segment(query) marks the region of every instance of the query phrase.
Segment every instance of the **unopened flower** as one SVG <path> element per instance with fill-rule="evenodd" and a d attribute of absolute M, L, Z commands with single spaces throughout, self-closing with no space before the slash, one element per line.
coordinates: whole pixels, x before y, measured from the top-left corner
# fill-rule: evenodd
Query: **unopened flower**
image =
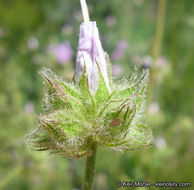
<path fill-rule="evenodd" d="M 95 93 L 98 87 L 99 81 L 99 69 L 103 77 L 108 90 L 110 90 L 108 77 L 107 68 L 107 64 L 104 51 L 102 47 L 97 26 L 96 27 L 96 22 L 90 22 L 88 23 L 83 23 L 80 27 L 79 45 L 78 48 L 76 66 L 76 78 L 78 82 L 80 80 L 82 76 L 84 71 L 84 67 L 86 68 L 88 79 L 89 86 L 93 94 L 94 93 Z"/>

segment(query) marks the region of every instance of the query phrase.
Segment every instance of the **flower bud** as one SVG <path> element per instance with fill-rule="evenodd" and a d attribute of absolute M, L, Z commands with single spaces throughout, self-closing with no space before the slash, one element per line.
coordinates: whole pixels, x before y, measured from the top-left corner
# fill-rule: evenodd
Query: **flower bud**
<path fill-rule="evenodd" d="M 80 27 L 80 32 L 78 50 L 77 54 L 76 67 L 76 79 L 78 82 L 81 78 L 84 71 L 84 66 L 86 67 L 87 77 L 88 77 L 89 87 L 92 93 L 94 94 L 98 88 L 99 84 L 99 78 L 98 73 L 100 69 L 100 73 L 101 72 L 105 82 L 107 89 L 110 90 L 109 83 L 109 81 L 107 71 L 107 65 L 105 57 L 105 54 L 100 41 L 98 29 L 96 25 L 96 22 L 90 22 L 86 23 L 82 23 Z"/>

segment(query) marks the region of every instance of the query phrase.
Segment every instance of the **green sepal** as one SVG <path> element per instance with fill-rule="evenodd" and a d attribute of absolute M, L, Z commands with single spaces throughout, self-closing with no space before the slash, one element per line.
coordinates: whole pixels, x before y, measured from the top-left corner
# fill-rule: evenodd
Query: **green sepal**
<path fill-rule="evenodd" d="M 87 77 L 86 65 L 84 65 L 84 70 L 81 78 L 78 84 L 78 86 L 79 86 L 82 98 L 81 99 L 86 109 L 86 114 L 85 116 L 89 119 L 94 119 L 96 112 L 96 103 L 92 94 L 90 90 L 88 76 Z M 90 118 L 90 114 L 88 114 L 88 112 L 93 114 L 92 115 Z"/>
<path fill-rule="evenodd" d="M 107 65 L 107 67 L 109 82 L 110 86 L 112 86 L 112 71 L 110 58 L 107 52 L 105 52 L 105 57 Z"/>
<path fill-rule="evenodd" d="M 54 110 L 59 109 L 67 108 L 69 106 L 69 102 L 63 97 L 59 96 L 59 93 L 56 88 L 54 84 L 54 78 L 55 76 L 49 72 L 47 72 L 51 70 L 49 70 L 43 69 L 40 73 L 43 77 L 45 79 L 46 85 L 46 92 L 47 90 L 44 101 L 45 107 L 44 105 L 45 109 L 44 111 L 49 112 Z"/>
<path fill-rule="evenodd" d="M 97 62 L 96 62 L 98 69 L 98 86 L 95 96 L 96 103 L 97 107 L 98 107 L 103 104 L 103 103 L 107 101 L 107 99 L 109 96 L 109 91 L 106 84 L 103 76 L 99 66 Z"/>
<path fill-rule="evenodd" d="M 143 112 L 144 110 L 147 88 L 148 83 L 149 79 L 149 70 L 144 70 L 139 73 L 138 75 L 136 70 L 136 74 L 132 74 L 131 78 L 129 80 L 129 84 L 126 85 L 126 81 L 122 82 L 124 83 L 120 85 L 125 87 L 120 89 L 122 90 L 119 90 L 118 95 L 121 98 L 129 98 L 134 100 L 132 101 L 135 101 L 137 113 L 140 114 L 140 112 Z"/>
<path fill-rule="evenodd" d="M 125 80 L 119 85 L 124 87 L 123 89 L 121 86 L 121 90 L 119 92 L 119 97 L 121 98 L 125 98 L 130 96 L 128 95 L 138 95 L 142 96 L 146 95 L 144 93 L 148 83 L 149 77 L 149 70 L 144 70 L 140 73 L 142 74 L 136 74 L 138 73 L 132 74 L 132 76 L 127 80 Z"/>
<path fill-rule="evenodd" d="M 151 129 L 148 127 L 140 124 L 136 126 L 138 128 L 136 129 L 132 129 L 134 130 L 132 133 L 132 130 L 128 132 L 128 135 L 124 138 L 118 139 L 113 140 L 115 141 L 103 141 L 105 142 L 99 141 L 99 144 L 112 148 L 116 150 L 133 150 L 147 147 L 152 145 L 153 143 L 153 137 Z"/>
<path fill-rule="evenodd" d="M 84 68 L 81 79 L 80 80 L 78 84 L 79 86 L 82 97 L 83 98 L 81 99 L 86 98 L 88 99 L 90 91 L 89 93 L 89 82 L 87 74 L 86 66 L 84 63 Z"/>
<path fill-rule="evenodd" d="M 135 104 L 132 102 L 128 102 L 124 101 L 116 108 L 110 108 L 114 110 L 111 111 L 109 110 L 103 119 L 103 126 L 104 126 L 98 133 L 98 139 L 99 139 L 105 143 L 113 143 L 113 142 L 123 138 L 125 137 L 130 127 L 130 125 L 135 116 L 136 112 Z"/>
<path fill-rule="evenodd" d="M 47 93 L 45 97 L 45 106 L 47 110 L 46 109 L 47 112 L 60 109 L 71 108 L 77 109 L 80 108 L 76 105 L 79 105 L 81 109 L 82 108 L 80 100 L 81 99 L 81 95 L 75 90 L 71 84 L 66 84 L 63 80 L 58 78 L 53 72 L 48 69 L 44 68 L 45 69 L 42 69 L 40 73 L 46 81 Z"/>
<path fill-rule="evenodd" d="M 125 138 L 126 139 L 128 139 L 128 143 L 125 144 L 124 149 L 134 149 L 143 148 L 149 146 L 153 144 L 153 136 L 152 131 L 148 126 L 141 124 L 137 124 L 136 126 L 132 127 L 132 129 L 130 130 Z"/>
<path fill-rule="evenodd" d="M 50 150 L 50 153 L 57 153 L 66 157 L 75 158 L 81 157 L 86 155 L 90 153 L 87 144 L 85 144 L 85 141 L 83 135 L 82 135 L 84 128 L 79 121 L 74 120 L 70 120 L 64 113 L 58 112 L 57 113 L 39 117 L 39 130 L 30 136 L 31 142 L 34 149 L 39 151 L 46 150 Z"/>
<path fill-rule="evenodd" d="M 53 72 L 48 69 L 43 69 L 41 72 L 41 74 L 44 78 L 46 81 L 47 93 L 45 97 L 45 111 L 49 113 L 50 112 L 54 112 L 52 111 L 66 109 L 67 112 L 74 111 L 75 113 L 79 113 L 80 117 L 84 118 L 83 117 L 83 113 L 85 113 L 87 112 L 81 100 L 82 100 L 80 92 L 76 90 L 73 84 L 68 84 L 61 79 L 57 77 Z"/>

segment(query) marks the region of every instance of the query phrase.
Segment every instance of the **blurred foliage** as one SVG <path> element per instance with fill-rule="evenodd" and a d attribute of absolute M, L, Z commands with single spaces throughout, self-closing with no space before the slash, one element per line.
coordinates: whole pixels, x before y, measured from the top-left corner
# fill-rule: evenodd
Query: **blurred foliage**
<path fill-rule="evenodd" d="M 155 143 L 150 149 L 126 152 L 122 154 L 115 152 L 111 152 L 101 147 L 98 152 L 97 162 L 96 189 L 116 189 L 116 181 L 120 180 L 147 181 L 183 181 L 194 182 L 193 166 L 194 154 L 193 148 L 194 144 L 193 132 L 194 120 L 194 103 L 193 99 L 194 89 L 193 81 L 194 63 L 194 40 L 193 36 L 194 26 L 194 5 L 192 0 L 173 0 L 167 1 L 163 43 L 162 50 L 157 60 L 152 60 L 153 43 L 155 35 L 155 30 L 158 0 L 133 0 L 129 1 L 107 0 L 87 0 L 92 20 L 96 20 L 101 34 L 104 49 L 110 54 L 116 51 L 112 56 L 112 62 L 115 69 L 115 74 L 120 76 L 127 75 L 131 72 L 135 64 L 154 67 L 153 72 L 153 81 L 152 98 L 148 108 L 147 118 L 149 125 L 153 130 L 155 138 Z M 67 80 L 71 80 L 74 73 L 75 63 L 75 56 L 78 40 L 79 25 L 82 21 L 81 11 L 79 1 L 50 0 L 46 1 L 40 0 L 0 0 L 0 146 L 0 189 L 6 190 L 25 189 L 39 189 L 44 190 L 55 189 L 59 190 L 66 189 L 80 188 L 83 175 L 84 160 L 70 160 L 31 151 L 25 144 L 25 137 L 28 132 L 36 128 L 36 117 L 40 110 L 43 96 L 42 78 L 37 73 L 44 66 L 49 67 Z M 52 45 L 58 44 L 65 41 L 70 43 L 74 52 L 74 58 L 63 64 L 58 64 L 57 59 Z M 122 52 L 116 52 L 117 43 L 122 40 L 127 43 Z"/>

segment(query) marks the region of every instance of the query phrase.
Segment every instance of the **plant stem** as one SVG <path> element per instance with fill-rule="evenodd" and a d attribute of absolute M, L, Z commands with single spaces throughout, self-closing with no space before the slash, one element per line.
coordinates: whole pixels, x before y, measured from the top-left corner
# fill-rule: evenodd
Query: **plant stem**
<path fill-rule="evenodd" d="M 160 54 L 160 52 L 162 48 L 162 43 L 164 30 L 165 18 L 166 12 L 166 8 L 167 0 L 157 0 L 159 1 L 158 4 L 157 18 L 156 23 L 156 29 L 154 41 L 152 52 L 153 62 L 153 64 L 150 69 L 150 77 L 149 88 L 147 102 L 147 108 L 145 109 L 148 109 L 148 107 L 152 100 L 152 97 L 153 89 L 156 84 L 155 80 L 155 76 L 154 75 L 156 71 L 155 66 L 156 61 Z"/>
<path fill-rule="evenodd" d="M 96 144 L 92 144 L 91 149 L 92 151 L 92 155 L 88 156 L 87 155 L 85 170 L 85 174 L 83 183 L 82 190 L 92 190 L 93 186 L 94 178 L 96 167 L 96 156 L 97 146 Z"/>
<path fill-rule="evenodd" d="M 157 17 L 156 28 L 156 33 L 154 42 L 152 55 L 154 59 L 157 59 L 160 53 L 161 48 L 162 46 L 162 42 L 164 30 L 164 26 L 166 10 L 166 0 L 159 0 L 158 9 Z"/>

